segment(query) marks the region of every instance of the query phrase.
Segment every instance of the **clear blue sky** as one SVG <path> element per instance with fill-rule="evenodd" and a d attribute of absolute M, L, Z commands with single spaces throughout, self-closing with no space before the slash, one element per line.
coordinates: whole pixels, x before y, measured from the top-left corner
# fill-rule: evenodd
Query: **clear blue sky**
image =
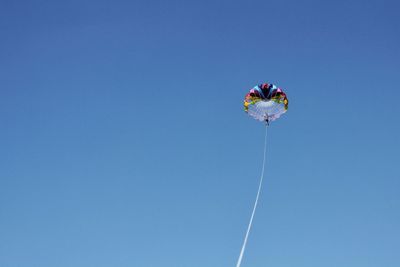
<path fill-rule="evenodd" d="M 256 193 L 262 159 L 263 125 L 247 116 L 242 110 L 242 99 L 249 88 L 263 81 L 272 82 L 285 89 L 290 101 L 289 112 L 270 127 L 266 180 L 242 266 L 307 267 L 400 267 L 400 154 L 399 86 L 400 82 L 400 4 L 396 1 L 234 1 L 22 1 L 0 0 L 0 267 L 212 267 L 235 266 Z"/>

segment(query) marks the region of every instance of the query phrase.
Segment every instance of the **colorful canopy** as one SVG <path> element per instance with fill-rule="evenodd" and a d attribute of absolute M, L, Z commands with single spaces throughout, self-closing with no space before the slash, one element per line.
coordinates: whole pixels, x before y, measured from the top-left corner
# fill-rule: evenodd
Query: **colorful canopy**
<path fill-rule="evenodd" d="M 249 92 L 245 97 L 244 102 L 244 110 L 251 116 L 255 119 L 260 121 L 264 121 L 268 123 L 277 119 L 284 113 L 288 110 L 288 100 L 285 93 L 279 88 L 272 84 L 264 83 L 252 88 Z"/>

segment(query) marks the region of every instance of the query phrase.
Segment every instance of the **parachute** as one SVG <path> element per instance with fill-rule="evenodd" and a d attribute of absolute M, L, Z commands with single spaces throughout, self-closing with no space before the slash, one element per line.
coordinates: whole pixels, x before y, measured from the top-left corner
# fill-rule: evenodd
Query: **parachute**
<path fill-rule="evenodd" d="M 277 87 L 273 84 L 263 83 L 252 88 L 246 95 L 244 101 L 244 110 L 251 116 L 255 119 L 260 121 L 264 121 L 268 124 L 272 121 L 278 119 L 281 115 L 287 111 L 288 107 L 288 100 L 285 93 L 281 89 Z"/>
<path fill-rule="evenodd" d="M 270 122 L 277 119 L 288 110 L 288 100 L 285 93 L 279 88 L 272 84 L 264 83 L 252 88 L 246 95 L 244 101 L 244 109 L 250 116 L 259 121 L 266 122 L 266 126 L 268 126 Z M 256 197 L 250 219 L 244 239 L 236 266 L 236 267 L 240 267 L 241 265 L 247 242 L 252 225 L 258 202 L 261 191 L 264 175 L 266 160 L 267 136 L 267 131 L 268 127 L 265 127 L 264 149 L 262 167 L 260 179 Z"/>

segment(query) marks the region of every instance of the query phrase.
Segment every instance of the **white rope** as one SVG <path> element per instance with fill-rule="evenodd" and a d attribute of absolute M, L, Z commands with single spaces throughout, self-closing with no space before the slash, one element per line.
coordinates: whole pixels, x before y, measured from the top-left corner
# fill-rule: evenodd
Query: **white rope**
<path fill-rule="evenodd" d="M 256 198 L 248 227 L 246 233 L 244 240 L 239 257 L 237 263 L 236 267 L 240 267 L 243 256 L 245 249 L 250 230 L 251 229 L 253 220 L 261 190 L 264 174 L 266 158 L 266 150 L 268 127 L 266 124 L 265 129 L 266 127 L 265 133 L 264 148 L 263 157 L 262 170 L 258 189 Z"/>

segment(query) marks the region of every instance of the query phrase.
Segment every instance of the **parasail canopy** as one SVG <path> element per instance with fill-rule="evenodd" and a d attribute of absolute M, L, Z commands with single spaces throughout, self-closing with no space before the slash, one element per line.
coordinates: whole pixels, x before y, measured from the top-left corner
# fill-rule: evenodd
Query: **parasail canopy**
<path fill-rule="evenodd" d="M 277 87 L 273 84 L 263 83 L 252 88 L 246 95 L 244 101 L 244 110 L 251 116 L 255 119 L 260 121 L 264 121 L 268 123 L 277 119 L 284 113 L 288 110 L 288 100 L 286 95 L 283 90 Z"/>

